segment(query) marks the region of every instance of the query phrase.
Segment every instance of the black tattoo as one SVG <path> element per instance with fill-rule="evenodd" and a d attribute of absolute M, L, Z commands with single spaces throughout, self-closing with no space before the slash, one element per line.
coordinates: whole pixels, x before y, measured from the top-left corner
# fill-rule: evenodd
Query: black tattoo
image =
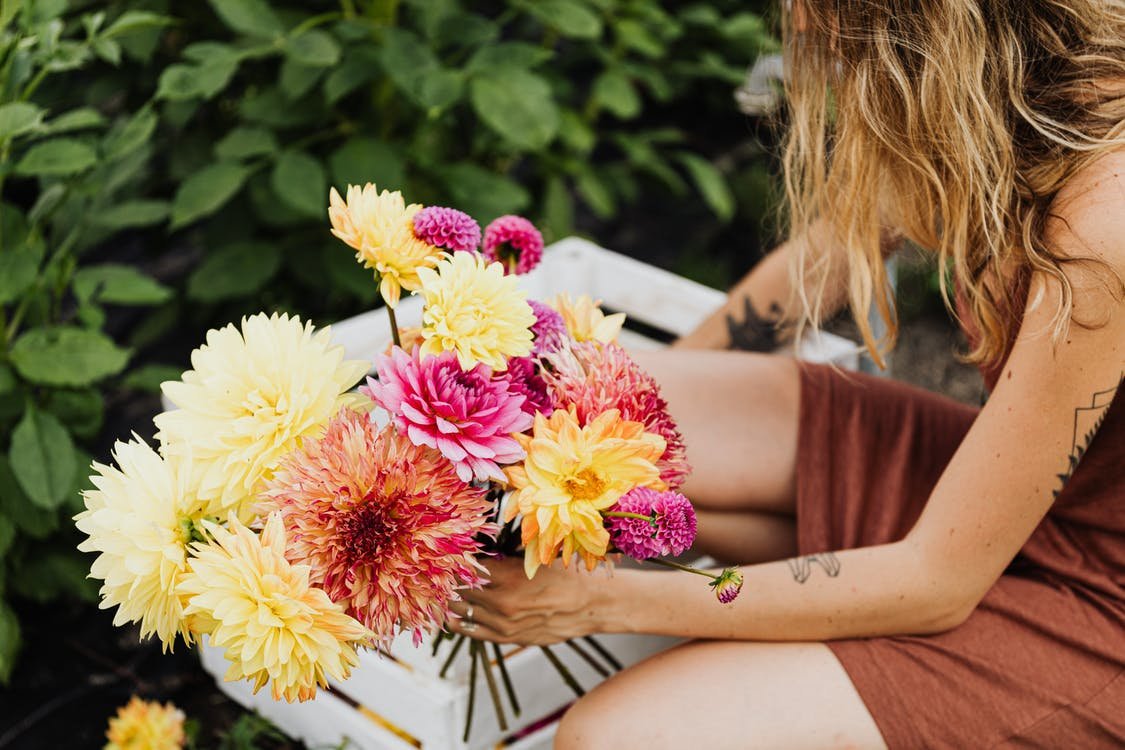
<path fill-rule="evenodd" d="M 1059 488 L 1053 491 L 1053 499 L 1057 500 L 1068 482 L 1073 475 L 1103 423 L 1121 385 L 1125 380 L 1125 371 L 1119 377 L 1118 384 L 1112 388 L 1094 393 L 1088 406 L 1081 406 L 1075 409 L 1071 451 L 1068 456 L 1068 465 L 1065 471 L 1057 475 L 1060 482 Z"/>
<path fill-rule="evenodd" d="M 761 352 L 771 352 L 777 349 L 781 341 L 783 310 L 777 302 L 772 302 L 766 316 L 758 316 L 748 296 L 742 300 L 744 304 L 744 320 L 737 321 L 732 313 L 726 316 L 731 349 Z"/>
<path fill-rule="evenodd" d="M 802 584 L 808 580 L 812 571 L 812 564 L 817 563 L 822 567 L 829 577 L 838 577 L 841 566 L 835 554 L 831 552 L 825 552 L 788 559 L 787 563 L 796 582 Z"/>

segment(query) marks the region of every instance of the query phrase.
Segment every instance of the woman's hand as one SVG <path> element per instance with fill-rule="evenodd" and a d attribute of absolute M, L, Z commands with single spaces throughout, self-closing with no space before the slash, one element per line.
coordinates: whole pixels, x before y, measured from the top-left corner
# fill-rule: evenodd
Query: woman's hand
<path fill-rule="evenodd" d="M 592 574 L 577 566 L 565 570 L 559 566 L 541 567 L 533 580 L 527 580 L 521 558 L 487 561 L 491 581 L 484 588 L 463 591 L 464 601 L 452 603 L 451 608 L 462 619 L 452 619 L 446 625 L 451 631 L 479 639 L 501 643 L 515 643 L 533 645 L 549 645 L 601 631 L 604 626 L 598 600 L 603 571 Z"/>

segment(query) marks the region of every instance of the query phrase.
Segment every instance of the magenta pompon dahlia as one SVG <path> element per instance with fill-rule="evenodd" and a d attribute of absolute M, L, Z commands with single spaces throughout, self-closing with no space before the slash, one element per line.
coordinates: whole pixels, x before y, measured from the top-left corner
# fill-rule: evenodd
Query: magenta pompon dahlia
<path fill-rule="evenodd" d="M 461 480 L 507 481 L 500 466 L 521 461 L 526 454 L 512 435 L 530 429 L 534 418 L 522 409 L 526 396 L 510 389 L 509 380 L 492 377 L 491 369 L 481 363 L 467 371 L 463 371 L 454 352 L 422 357 L 416 348 L 411 355 L 396 347 L 389 354 L 376 357 L 378 381 L 368 378 L 366 387 L 359 389 L 391 414 L 397 427 L 414 444 L 434 448 L 453 463 Z"/>
<path fill-rule="evenodd" d="M 625 494 L 611 510 L 606 519 L 606 524 L 615 547 L 630 557 L 641 560 L 668 555 L 677 556 L 689 549 L 696 536 L 697 522 L 693 506 L 689 500 L 678 492 L 668 491 L 663 492 L 644 487 L 639 487 Z M 613 513 L 634 514 L 629 517 L 618 516 Z"/>
<path fill-rule="evenodd" d="M 564 319 L 560 313 L 553 308 L 541 302 L 532 299 L 526 300 L 536 316 L 536 322 L 530 329 L 534 337 L 532 355 L 537 356 L 556 351 L 563 346 L 569 336 Z"/>
<path fill-rule="evenodd" d="M 432 206 L 424 208 L 413 217 L 413 232 L 417 238 L 428 244 L 455 252 L 461 251 L 470 252 L 474 251 L 479 247 L 481 240 L 481 230 L 479 224 L 467 214 L 453 208 Z"/>
<path fill-rule="evenodd" d="M 481 550 L 480 534 L 494 534 L 497 528 L 488 522 L 489 503 L 485 490 L 464 482 L 444 456 L 430 448 L 415 445 L 389 427 L 380 430 L 366 414 L 343 409 L 328 425 L 323 437 L 307 440 L 285 458 L 266 485 L 256 510 L 263 516 L 279 510 L 287 533 L 286 557 L 293 564 L 309 565 L 310 579 L 386 645 L 399 629 L 412 631 L 415 642 L 449 615 L 448 604 L 461 586 L 480 586 L 483 572 L 473 556 Z"/>
<path fill-rule="evenodd" d="M 663 481 L 672 489 L 679 489 L 692 470 L 686 459 L 686 446 L 655 380 L 638 366 L 623 348 L 616 344 L 603 344 L 592 341 L 572 344 L 543 358 L 550 366 L 543 368 L 543 376 L 557 409 L 574 407 L 581 423 L 585 424 L 606 410 L 619 409 L 622 419 L 643 423 L 646 431 L 661 436 L 666 442 L 666 449 L 657 464 Z"/>
<path fill-rule="evenodd" d="M 489 261 L 501 261 L 507 274 L 526 274 L 537 266 L 542 258 L 544 243 L 541 233 L 530 221 L 523 217 L 512 215 L 505 215 L 494 220 L 486 228 L 484 233 L 483 254 Z"/>
<path fill-rule="evenodd" d="M 536 413 L 540 413 L 547 417 L 554 411 L 554 403 L 548 392 L 546 384 L 539 372 L 539 367 L 536 359 L 529 357 L 521 357 L 508 360 L 508 370 L 493 377 L 507 379 L 509 391 L 524 395 L 526 400 L 523 405 L 523 410 L 533 417 Z"/>
<path fill-rule="evenodd" d="M 729 604 L 737 598 L 743 586 L 744 580 L 743 576 L 737 569 L 729 568 L 724 570 L 709 583 L 721 604 Z"/>

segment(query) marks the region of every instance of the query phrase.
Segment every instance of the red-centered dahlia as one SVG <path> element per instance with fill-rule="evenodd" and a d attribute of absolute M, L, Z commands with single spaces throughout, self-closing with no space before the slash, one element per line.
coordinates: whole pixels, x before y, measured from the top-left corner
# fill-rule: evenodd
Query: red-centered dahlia
<path fill-rule="evenodd" d="M 737 569 L 729 568 L 724 570 L 710 582 L 710 584 L 721 604 L 728 604 L 734 601 L 740 593 L 744 583 L 744 577 Z"/>
<path fill-rule="evenodd" d="M 511 435 L 531 428 L 533 417 L 522 410 L 526 396 L 511 389 L 508 379 L 492 378 L 492 371 L 481 363 L 467 371 L 463 371 L 454 352 L 446 352 L 433 356 L 421 357 L 418 348 L 411 355 L 396 347 L 389 356 L 379 355 L 376 359 L 378 381 L 369 378 L 366 387 L 359 389 L 393 415 L 396 426 L 415 444 L 434 448 L 453 463 L 460 478 L 466 482 L 472 479 L 506 481 L 500 466 L 523 460 L 525 452 Z"/>
<path fill-rule="evenodd" d="M 449 462 L 432 448 L 415 445 L 390 427 L 380 430 L 366 415 L 344 410 L 330 422 L 323 437 L 307 441 L 286 457 L 266 487 L 257 509 L 262 516 L 279 510 L 287 532 L 286 558 L 293 564 L 309 565 L 311 581 L 386 644 L 398 628 L 413 631 L 415 642 L 449 615 L 447 603 L 458 598 L 457 587 L 481 585 L 483 571 L 473 558 L 481 547 L 478 534 L 496 532 L 487 519 L 491 506 L 485 491 L 462 480 Z"/>
<path fill-rule="evenodd" d="M 535 356 L 556 351 L 564 345 L 568 338 L 567 327 L 561 314 L 551 307 L 543 303 L 531 299 L 527 300 L 535 315 L 537 321 L 530 329 L 534 337 L 532 355 Z"/>
<path fill-rule="evenodd" d="M 487 226 L 484 234 L 483 255 L 490 261 L 500 261 L 508 274 L 526 274 L 538 265 L 542 258 L 544 243 L 541 233 L 530 221 L 523 217 L 512 215 L 505 215 L 496 219 Z"/>
<path fill-rule="evenodd" d="M 509 391 L 525 395 L 525 400 L 522 409 L 533 417 L 537 412 L 549 417 L 554 409 L 554 403 L 547 389 L 547 385 L 540 374 L 537 360 L 531 357 L 511 358 L 508 363 L 508 370 L 494 377 L 507 379 Z"/>
<path fill-rule="evenodd" d="M 413 230 L 416 237 L 428 244 L 446 249 L 452 252 L 464 251 L 469 252 L 474 251 L 479 247 L 481 240 L 481 230 L 479 224 L 467 214 L 453 208 L 432 206 L 424 208 L 413 217 Z"/>
<path fill-rule="evenodd" d="M 645 487 L 639 487 L 625 494 L 606 515 L 606 524 L 615 547 L 632 558 L 642 560 L 666 555 L 677 556 L 686 551 L 695 539 L 697 524 L 696 516 L 691 502 L 680 493 L 671 491 L 662 492 Z"/>
<path fill-rule="evenodd" d="M 640 368 L 619 345 L 592 341 L 573 344 L 543 358 L 551 366 L 543 368 L 543 376 L 557 408 L 575 407 L 580 422 L 584 424 L 608 409 L 619 409 L 623 420 L 642 422 L 647 432 L 659 435 L 666 441 L 666 449 L 657 464 L 663 481 L 673 490 L 683 484 L 691 470 L 686 458 L 686 446 L 654 379 Z"/>

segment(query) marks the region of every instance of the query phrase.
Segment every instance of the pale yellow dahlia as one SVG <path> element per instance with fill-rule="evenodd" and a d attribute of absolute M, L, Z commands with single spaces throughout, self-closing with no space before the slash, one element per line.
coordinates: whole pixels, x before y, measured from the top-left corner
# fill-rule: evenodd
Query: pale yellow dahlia
<path fill-rule="evenodd" d="M 569 334 L 576 342 L 597 341 L 603 343 L 609 343 L 615 341 L 627 317 L 623 312 L 606 316 L 600 308 L 600 301 L 596 301 L 587 295 L 582 295 L 573 300 L 568 294 L 562 293 L 547 303 L 561 314 Z"/>
<path fill-rule="evenodd" d="M 279 460 L 305 436 L 318 434 L 341 407 L 361 404 L 363 398 L 346 392 L 368 371 L 368 362 L 344 360 L 342 347 L 332 345 L 328 328 L 318 331 L 295 316 L 259 314 L 242 320 L 241 330 L 232 325 L 208 332 L 206 344 L 192 353 L 192 370 L 184 373 L 182 381 L 164 382 L 162 392 L 179 408 L 159 415 L 154 420 L 166 455 L 190 455 L 201 471 L 199 494 L 208 504 L 208 514 L 224 517 L 230 509 L 241 510 L 242 502 L 253 495 L 260 481 L 268 479 Z"/>
<path fill-rule="evenodd" d="M 184 729 L 185 714 L 170 702 L 163 705 L 157 702 L 144 701 L 134 695 L 127 704 L 119 709 L 115 717 L 110 719 L 106 734 L 107 742 L 103 750 L 181 750 L 187 741 Z"/>
<path fill-rule="evenodd" d="M 528 453 L 524 464 L 508 467 L 507 474 L 514 491 L 505 513 L 507 521 L 522 513 L 521 531 L 525 549 L 525 570 L 531 578 L 540 565 L 549 565 L 560 553 L 565 566 L 576 552 L 591 570 L 606 555 L 609 537 L 600 512 L 612 507 L 624 494 L 637 487 L 665 490 L 656 463 L 665 450 L 665 440 L 657 435 L 645 432 L 642 423 L 621 420 L 618 410 L 607 410 L 583 427 L 572 410 L 557 409 L 548 419 L 538 413 L 531 436 L 521 434 L 516 436 Z"/>
<path fill-rule="evenodd" d="M 459 252 L 439 263 L 436 270 L 424 269 L 419 270 L 425 303 L 422 333 L 424 340 L 421 349 L 422 354 L 439 354 L 444 351 L 454 351 L 463 370 L 469 371 L 480 362 L 497 371 L 507 370 L 507 358 L 527 356 L 531 352 L 533 336 L 530 329 L 537 321 L 524 293 L 517 287 L 518 279 L 514 276 L 505 276 L 503 265 L 497 262 L 489 264 L 473 253 Z"/>
<path fill-rule="evenodd" d="M 369 183 L 361 188 L 355 185 L 348 185 L 346 202 L 333 187 L 330 193 L 329 217 L 334 235 L 356 250 L 356 259 L 377 272 L 380 283 L 380 293 L 390 307 L 396 307 L 401 296 L 401 290 L 416 291 L 420 286 L 418 270 L 436 265 L 443 252 L 414 235 L 413 217 L 424 208 L 419 204 L 406 204 L 400 191 L 379 191 L 374 184 Z"/>
<path fill-rule="evenodd" d="M 309 584 L 309 566 L 291 564 L 285 559 L 286 535 L 280 512 L 270 514 L 259 536 L 232 515 L 227 528 L 205 521 L 204 526 L 212 541 L 193 544 L 189 571 L 179 587 L 187 602 L 186 612 L 208 623 L 210 643 L 225 650 L 225 657 L 232 663 L 224 678 L 228 681 L 251 680 L 255 693 L 269 681 L 274 700 L 303 701 L 313 698 L 318 686 L 326 686 L 328 678 L 344 680 L 358 661 L 356 647 L 370 638 L 372 633 L 350 616 L 322 590 Z"/>
<path fill-rule="evenodd" d="M 103 580 L 101 608 L 118 607 L 113 624 L 139 622 L 142 639 L 155 633 L 168 651 L 179 634 L 190 644 L 192 638 L 176 588 L 187 568 L 186 561 L 192 526 L 202 515 L 202 505 L 197 501 L 190 464 L 176 456 L 165 459 L 139 438 L 127 443 L 118 442 L 112 454 L 117 467 L 94 463 L 92 481 L 94 488 L 83 493 L 86 510 L 75 516 L 76 527 L 89 537 L 78 546 L 79 551 L 99 553 L 92 565 L 90 577 Z"/>

